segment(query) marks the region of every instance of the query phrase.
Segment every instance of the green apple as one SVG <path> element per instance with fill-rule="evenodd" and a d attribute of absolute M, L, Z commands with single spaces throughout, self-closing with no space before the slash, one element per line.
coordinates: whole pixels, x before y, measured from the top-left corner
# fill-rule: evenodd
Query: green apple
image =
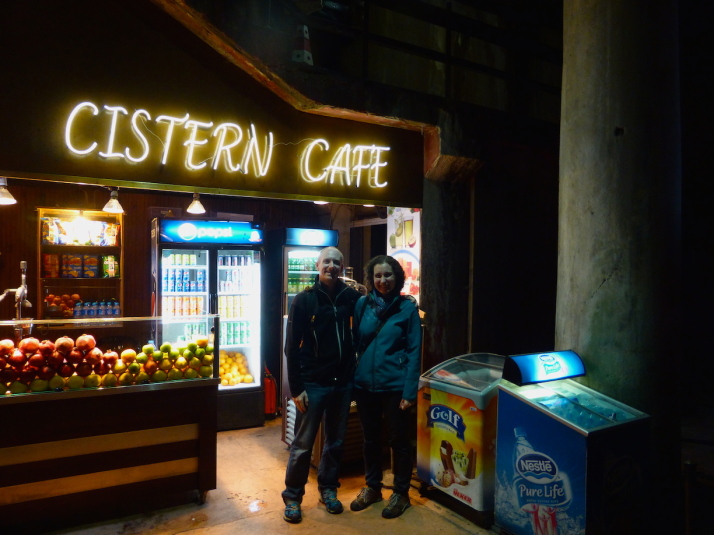
<path fill-rule="evenodd" d="M 84 385 L 84 378 L 76 374 L 69 377 L 67 381 L 67 385 L 70 389 L 74 390 L 82 388 Z"/>
<path fill-rule="evenodd" d="M 203 359 L 206 353 L 205 348 L 203 348 L 199 347 L 195 352 L 195 356 L 200 359 Z"/>
<path fill-rule="evenodd" d="M 188 361 L 190 361 L 194 356 L 195 358 L 195 353 L 189 349 L 187 349 L 183 351 L 182 356 Z"/>
<path fill-rule="evenodd" d="M 27 392 L 28 388 L 28 385 L 19 381 L 13 381 L 10 385 L 9 389 L 12 394 L 18 394 Z"/>
<path fill-rule="evenodd" d="M 188 368 L 184 373 L 185 378 L 188 379 L 195 379 L 199 377 L 199 373 L 197 369 L 193 368 Z"/>
<path fill-rule="evenodd" d="M 121 386 L 127 386 L 133 384 L 134 380 L 134 375 L 128 372 L 126 372 L 121 375 L 120 376 L 118 381 Z"/>
<path fill-rule="evenodd" d="M 200 367 L 199 372 L 200 376 L 206 378 L 211 377 L 213 374 L 213 366 L 204 365 Z"/>
<path fill-rule="evenodd" d="M 197 370 L 197 369 L 201 367 L 202 363 L 201 359 L 200 359 L 196 356 L 194 356 L 189 362 L 189 367 Z"/>
<path fill-rule="evenodd" d="M 206 354 L 213 354 L 214 350 L 214 346 L 210 344 L 206 346 L 205 350 Z"/>
<path fill-rule="evenodd" d="M 141 364 L 137 362 L 133 362 L 128 366 L 127 370 L 130 374 L 135 375 L 137 375 L 141 370 Z"/>
<path fill-rule="evenodd" d="M 186 347 L 192 352 L 195 353 L 198 347 L 197 343 L 192 341 L 193 342 L 188 342 Z"/>
<path fill-rule="evenodd" d="M 179 380 L 184 378 L 183 372 L 179 369 L 173 368 L 168 372 L 168 379 L 171 380 Z"/>
<path fill-rule="evenodd" d="M 172 347 L 171 343 L 167 342 L 164 342 L 160 347 L 160 351 L 163 353 L 168 353 L 171 351 Z"/>
<path fill-rule="evenodd" d="M 142 351 L 143 352 L 138 353 L 136 357 L 135 362 L 137 362 L 140 364 L 145 364 L 148 360 L 148 354 Z"/>
<path fill-rule="evenodd" d="M 138 384 L 144 384 L 150 382 L 150 378 L 149 374 L 142 370 L 135 377 L 135 383 Z"/>
<path fill-rule="evenodd" d="M 153 383 L 154 382 L 162 382 L 166 380 L 167 378 L 167 374 L 165 370 L 159 369 L 152 376 Z"/>
<path fill-rule="evenodd" d="M 117 377 L 115 374 L 111 373 L 107 373 L 102 379 L 102 386 L 107 387 L 114 387 L 117 385 L 118 381 Z"/>
<path fill-rule="evenodd" d="M 214 355 L 210 354 L 205 354 L 202 360 L 202 364 L 205 365 L 212 365 L 214 361 Z"/>
<path fill-rule="evenodd" d="M 169 351 L 168 356 L 169 360 L 174 361 L 181 355 L 182 351 L 178 349 L 174 348 Z"/>
<path fill-rule="evenodd" d="M 62 377 L 58 375 L 55 375 L 50 379 L 48 384 L 49 384 L 50 389 L 54 390 L 60 388 L 64 389 L 65 385 L 65 378 Z"/>
<path fill-rule="evenodd" d="M 85 378 L 84 387 L 87 388 L 97 388 L 100 384 L 101 380 L 100 376 L 94 373 L 92 373 Z"/>
<path fill-rule="evenodd" d="M 40 392 L 48 390 L 48 381 L 42 379 L 36 378 L 31 381 L 30 386 L 30 390 L 33 392 Z"/>
<path fill-rule="evenodd" d="M 146 344 L 142 346 L 142 352 L 146 354 L 147 355 L 152 355 L 155 351 L 155 347 L 151 344 Z"/>

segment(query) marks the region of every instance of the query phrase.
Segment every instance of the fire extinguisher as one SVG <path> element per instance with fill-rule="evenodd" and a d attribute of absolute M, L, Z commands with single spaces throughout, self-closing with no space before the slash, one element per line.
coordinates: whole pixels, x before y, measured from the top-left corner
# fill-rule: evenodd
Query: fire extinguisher
<path fill-rule="evenodd" d="M 266 419 L 273 419 L 277 417 L 277 384 L 275 379 L 269 370 L 266 365 L 264 373 L 265 381 L 265 387 L 264 391 L 265 397 L 265 408 L 264 410 Z"/>

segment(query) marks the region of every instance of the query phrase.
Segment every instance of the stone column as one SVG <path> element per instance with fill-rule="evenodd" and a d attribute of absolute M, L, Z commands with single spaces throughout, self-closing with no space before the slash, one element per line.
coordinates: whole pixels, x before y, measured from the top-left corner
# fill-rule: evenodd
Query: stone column
<path fill-rule="evenodd" d="M 681 519 L 676 492 L 679 488 L 679 386 L 677 371 L 682 365 L 679 319 L 680 195 L 681 188 L 677 12 L 676 1 L 567 0 L 564 4 L 564 54 L 561 127 L 558 280 L 556 312 L 556 349 L 573 349 L 583 357 L 588 372 L 582 382 L 653 416 L 653 468 L 650 475 L 654 490 L 649 507 L 660 532 L 667 531 L 666 522 Z"/>

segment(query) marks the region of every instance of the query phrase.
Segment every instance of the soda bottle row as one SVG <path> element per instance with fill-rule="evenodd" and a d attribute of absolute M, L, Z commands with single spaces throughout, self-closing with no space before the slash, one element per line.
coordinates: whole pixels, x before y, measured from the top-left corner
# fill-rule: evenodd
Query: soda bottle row
<path fill-rule="evenodd" d="M 165 296 L 162 302 L 162 315 L 167 317 L 182 316 L 193 316 L 205 313 L 204 298 L 203 296 L 187 296 L 183 297 Z"/>
<path fill-rule="evenodd" d="M 221 323 L 219 341 L 220 345 L 248 345 L 252 343 L 252 332 L 251 323 L 248 321 L 230 321 Z"/>
<path fill-rule="evenodd" d="M 316 263 L 317 257 L 311 257 L 304 257 L 300 258 L 292 257 L 288 257 L 288 271 L 316 271 Z"/>
<path fill-rule="evenodd" d="M 107 301 L 77 301 L 74 306 L 73 315 L 74 318 L 91 318 L 114 317 L 121 316 L 121 310 L 119 302 L 112 298 Z"/>
<path fill-rule="evenodd" d="M 190 268 L 192 269 L 170 268 L 162 268 L 162 292 L 198 292 L 202 293 L 206 291 L 206 271 L 203 269 Z"/>
<path fill-rule="evenodd" d="M 162 257 L 162 266 L 196 266 L 198 258 L 196 254 L 188 253 L 171 253 Z"/>
<path fill-rule="evenodd" d="M 314 284 L 313 278 L 309 275 L 301 275 L 289 274 L 288 279 L 287 293 L 297 293 Z"/>

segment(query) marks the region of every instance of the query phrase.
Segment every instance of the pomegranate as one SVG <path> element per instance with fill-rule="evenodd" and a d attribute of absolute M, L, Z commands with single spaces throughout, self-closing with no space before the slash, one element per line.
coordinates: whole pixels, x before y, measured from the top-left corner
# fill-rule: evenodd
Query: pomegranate
<path fill-rule="evenodd" d="M 38 369 L 34 367 L 30 366 L 24 366 L 19 372 L 19 381 L 28 384 L 37 377 Z"/>
<path fill-rule="evenodd" d="M 101 376 L 111 372 L 111 365 L 109 365 L 105 360 L 94 365 L 93 369 L 96 374 Z"/>
<path fill-rule="evenodd" d="M 47 357 L 47 364 L 55 368 L 58 368 L 64 363 L 65 359 L 64 355 L 57 351 L 53 351 L 51 355 Z"/>
<path fill-rule="evenodd" d="M 66 361 L 71 364 L 75 365 L 80 363 L 84 360 L 84 356 L 80 350 L 76 349 L 72 349 L 65 357 Z"/>
<path fill-rule="evenodd" d="M 27 365 L 34 367 L 38 369 L 46 364 L 46 359 L 41 353 L 37 352 L 28 357 L 27 361 Z"/>
<path fill-rule="evenodd" d="M 96 346 L 96 340 L 92 335 L 84 334 L 78 337 L 75 343 L 77 349 L 83 352 L 88 351 L 92 349 Z"/>
<path fill-rule="evenodd" d="M 18 373 L 16 369 L 11 367 L 8 367 L 0 370 L 0 383 L 4 384 L 8 384 L 16 381 L 18 377 Z"/>
<path fill-rule="evenodd" d="M 2 339 L 4 340 L 0 340 L 0 355 L 9 355 L 15 348 L 13 340 L 9 339 Z"/>
<path fill-rule="evenodd" d="M 37 376 L 38 378 L 43 380 L 48 381 L 55 376 L 56 372 L 56 368 L 46 365 L 41 367 L 38 371 Z"/>
<path fill-rule="evenodd" d="M 82 377 L 85 377 L 91 374 L 93 370 L 93 366 L 87 362 L 80 362 L 76 367 L 76 374 Z"/>
<path fill-rule="evenodd" d="M 65 355 L 71 351 L 75 347 L 75 343 L 73 339 L 64 335 L 56 340 L 55 345 L 56 350 Z"/>
<path fill-rule="evenodd" d="M 108 350 L 110 351 L 105 352 L 103 356 L 103 361 L 112 366 L 116 363 L 119 358 L 119 357 L 118 353 L 112 350 Z"/>
<path fill-rule="evenodd" d="M 0 355 L 0 370 L 2 370 L 7 364 L 8 356 L 6 355 Z"/>
<path fill-rule="evenodd" d="M 19 342 L 18 347 L 23 353 L 27 354 L 31 354 L 36 353 L 39 347 L 40 341 L 36 338 L 32 337 L 28 337 L 23 339 Z"/>
<path fill-rule="evenodd" d="M 69 377 L 73 375 L 75 371 L 75 366 L 69 363 L 65 363 L 58 368 L 57 373 L 62 377 Z"/>
<path fill-rule="evenodd" d="M 49 357 L 55 350 L 55 345 L 53 341 L 48 340 L 44 340 L 40 342 L 38 350 L 45 358 Z"/>
<path fill-rule="evenodd" d="M 27 361 L 27 356 L 19 349 L 15 349 L 8 359 L 8 363 L 15 368 L 19 369 L 23 367 Z"/>
<path fill-rule="evenodd" d="M 101 361 L 103 355 L 102 350 L 97 347 L 95 347 L 86 352 L 85 357 L 86 362 L 87 362 L 93 366 Z"/>

